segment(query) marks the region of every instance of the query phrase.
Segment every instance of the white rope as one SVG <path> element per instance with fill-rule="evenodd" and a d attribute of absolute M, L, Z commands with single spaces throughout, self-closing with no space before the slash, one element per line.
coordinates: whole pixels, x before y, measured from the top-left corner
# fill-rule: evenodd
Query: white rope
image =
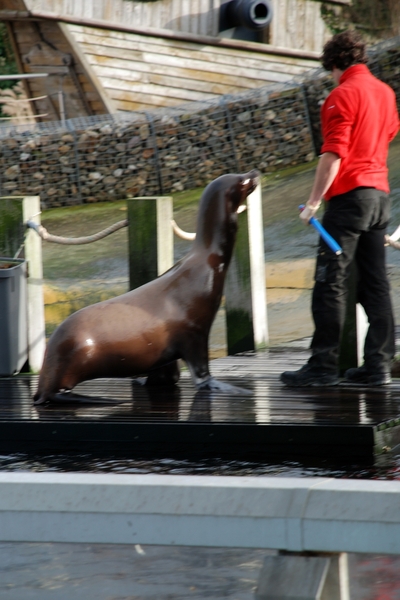
<path fill-rule="evenodd" d="M 395 248 L 400 250 L 400 242 L 398 241 L 400 238 L 400 225 L 395 231 L 393 234 L 385 236 L 385 245 L 389 245 Z"/>
<path fill-rule="evenodd" d="M 196 236 L 196 234 L 183 231 L 177 224 L 175 220 L 171 220 L 171 224 L 174 232 L 176 236 L 187 241 L 191 241 L 195 240 Z M 238 214 L 245 211 L 248 207 L 245 205 L 240 205 L 237 211 Z"/>
<path fill-rule="evenodd" d="M 128 227 L 128 221 L 124 220 L 120 221 L 105 229 L 95 234 L 88 236 L 73 238 L 68 238 L 50 234 L 44 227 L 29 220 L 25 224 L 27 228 L 34 229 L 43 240 L 50 242 L 67 245 L 79 245 L 91 243 L 99 240 L 124 227 Z"/>
<path fill-rule="evenodd" d="M 189 233 L 184 231 L 178 226 L 174 220 L 171 220 L 171 224 L 174 232 L 177 237 L 179 237 L 184 240 L 191 241 L 195 240 L 196 234 L 194 233 Z"/>

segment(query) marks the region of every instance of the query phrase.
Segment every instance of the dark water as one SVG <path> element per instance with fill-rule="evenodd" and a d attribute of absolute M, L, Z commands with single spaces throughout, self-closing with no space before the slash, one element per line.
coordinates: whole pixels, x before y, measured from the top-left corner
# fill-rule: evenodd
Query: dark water
<path fill-rule="evenodd" d="M 325 477 L 363 479 L 396 480 L 400 478 L 400 454 L 374 460 L 340 463 L 312 458 L 301 460 L 292 460 L 253 462 L 218 459 L 183 459 L 167 458 L 149 459 L 131 458 L 127 456 L 89 453 L 38 454 L 17 452 L 12 454 L 0 454 L 0 471 L 5 472 L 18 471 L 41 472 L 71 472 L 147 474 L 196 475 L 231 476 L 249 476 L 264 477 L 268 476 L 293 477 Z"/>

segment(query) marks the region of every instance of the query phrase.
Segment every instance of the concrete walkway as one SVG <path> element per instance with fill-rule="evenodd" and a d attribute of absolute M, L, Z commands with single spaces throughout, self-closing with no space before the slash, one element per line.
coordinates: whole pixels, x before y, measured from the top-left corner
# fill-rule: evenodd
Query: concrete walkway
<path fill-rule="evenodd" d="M 264 557 L 268 554 L 266 550 L 218 549 L 175 547 L 109 545 L 0 543 L 0 600 L 131 600 L 254 600 L 254 593 Z M 349 563 L 351 600 L 400 600 L 400 557 L 349 554 Z"/>

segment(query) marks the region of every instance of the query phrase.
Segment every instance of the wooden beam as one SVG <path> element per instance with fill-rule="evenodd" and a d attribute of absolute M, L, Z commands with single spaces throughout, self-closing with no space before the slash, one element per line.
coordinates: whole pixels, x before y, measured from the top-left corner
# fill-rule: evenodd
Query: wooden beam
<path fill-rule="evenodd" d="M 66 24 L 67 23 L 59 22 L 59 27 L 64 35 L 77 58 L 80 64 L 82 70 L 86 77 L 87 77 L 99 96 L 99 98 L 103 105 L 105 112 L 112 113 L 116 112 L 116 108 L 110 97 L 108 96 L 93 70 L 81 48 L 77 43 L 73 35 L 72 36 Z"/>
<path fill-rule="evenodd" d="M 293 49 L 279 48 L 268 44 L 208 36 L 202 36 L 194 34 L 170 31 L 165 29 L 147 28 L 140 29 L 124 25 L 103 20 L 83 18 L 61 15 L 50 12 L 42 11 L 29 11 L 29 19 L 34 20 L 42 19 L 87 26 L 91 27 L 116 31 L 123 31 L 151 37 L 189 41 L 197 44 L 204 45 L 218 46 L 224 48 L 228 48 L 247 49 L 260 54 L 265 54 L 266 52 L 280 56 L 285 56 L 297 58 L 304 58 L 319 61 L 320 52 L 305 51 Z M 5 11 L 0 11 L 0 20 L 15 20 L 20 19 L 27 20 L 26 12 L 20 13 Z"/>

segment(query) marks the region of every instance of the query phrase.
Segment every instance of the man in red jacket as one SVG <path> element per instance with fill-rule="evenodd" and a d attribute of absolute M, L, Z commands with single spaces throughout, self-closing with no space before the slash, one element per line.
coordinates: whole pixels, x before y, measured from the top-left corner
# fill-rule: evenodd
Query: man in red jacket
<path fill-rule="evenodd" d="M 390 368 L 395 349 L 394 324 L 389 285 L 386 273 L 384 238 L 390 214 L 390 208 L 387 161 L 388 146 L 399 130 L 399 121 L 394 90 L 373 76 L 365 64 L 367 60 L 365 45 L 356 31 L 348 31 L 336 35 L 324 45 L 322 60 L 323 67 L 331 72 L 337 87 L 329 94 L 321 109 L 323 144 L 311 194 L 300 217 L 307 224 L 320 205 L 322 197 L 327 201 L 322 224 L 344 250 L 338 257 L 320 240 L 317 258 L 312 307 L 315 330 L 311 345 L 312 354 L 307 364 L 297 371 L 288 371 L 281 374 L 281 382 L 292 387 L 337 385 L 339 381 L 338 372 L 339 345 L 344 322 L 350 264 L 355 260 L 358 272 L 357 301 L 361 303 L 368 317 L 369 327 L 365 342 L 363 366 L 346 371 L 345 378 L 348 382 L 377 386 L 390 384 Z"/>

